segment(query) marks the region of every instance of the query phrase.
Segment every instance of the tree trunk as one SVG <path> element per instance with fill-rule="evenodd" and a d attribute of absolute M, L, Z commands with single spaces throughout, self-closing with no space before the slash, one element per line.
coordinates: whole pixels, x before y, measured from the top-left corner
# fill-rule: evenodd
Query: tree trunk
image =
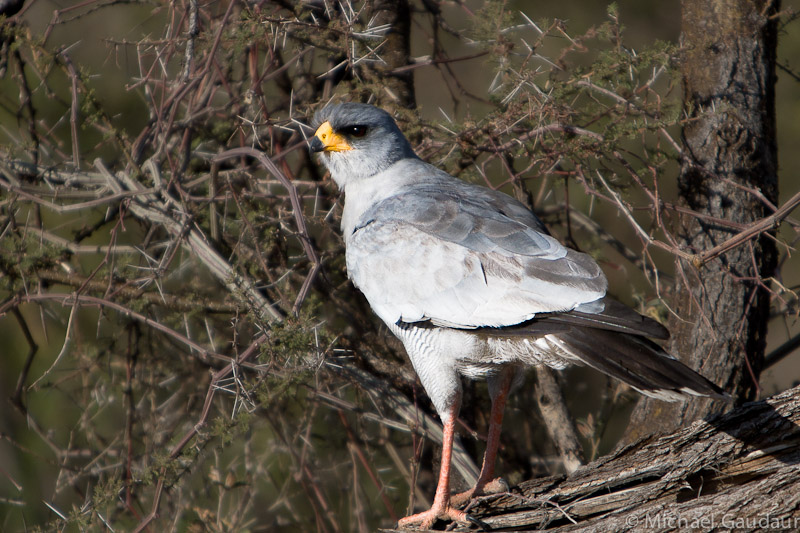
<path fill-rule="evenodd" d="M 387 71 L 389 75 L 380 77 L 383 87 L 392 101 L 406 108 L 414 108 L 416 103 L 412 70 L 408 70 L 404 72 L 396 73 L 391 72 L 398 68 L 408 66 L 410 62 L 410 36 L 411 22 L 410 7 L 407 0 L 375 0 L 371 12 L 374 26 L 390 25 L 390 29 L 386 35 L 384 44 L 380 47 L 379 56 L 384 61 L 375 68 Z"/>
<path fill-rule="evenodd" d="M 768 0 L 682 0 L 683 81 L 685 114 L 688 118 L 683 130 L 684 153 L 679 184 L 683 204 L 698 212 L 746 226 L 772 212 L 756 191 L 774 205 L 777 201 L 777 159 L 774 92 L 777 33 L 775 14 L 779 3 Z M 679 316 L 671 322 L 671 352 L 737 398 L 750 400 L 756 396 L 758 378 L 763 364 L 768 315 L 769 295 L 760 282 L 771 275 L 776 265 L 775 243 L 763 235 L 697 267 L 683 260 L 678 266 L 674 308 Z M 630 442 L 650 433 L 671 430 L 719 409 L 719 404 L 703 398 L 673 405 L 645 398 L 634 411 L 625 441 Z M 718 245 L 740 231 L 687 217 L 682 224 L 680 237 L 685 250 L 698 253 Z"/>

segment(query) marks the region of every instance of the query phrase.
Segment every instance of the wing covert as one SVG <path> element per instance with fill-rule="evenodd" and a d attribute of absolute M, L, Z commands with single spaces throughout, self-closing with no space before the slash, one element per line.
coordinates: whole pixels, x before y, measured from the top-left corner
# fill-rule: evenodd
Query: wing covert
<path fill-rule="evenodd" d="M 513 325 L 528 320 L 538 313 L 569 310 L 602 297 L 606 291 L 606 279 L 599 267 L 589 256 L 565 248 L 553 238 L 518 220 L 510 217 L 478 195 L 474 198 L 452 195 L 440 185 L 427 191 L 424 187 L 383 200 L 365 212 L 352 234 L 347 236 L 347 263 L 349 276 L 365 295 L 378 315 L 388 323 L 430 320 L 439 325 L 461 328 Z M 531 221 L 539 221 L 531 214 Z"/>

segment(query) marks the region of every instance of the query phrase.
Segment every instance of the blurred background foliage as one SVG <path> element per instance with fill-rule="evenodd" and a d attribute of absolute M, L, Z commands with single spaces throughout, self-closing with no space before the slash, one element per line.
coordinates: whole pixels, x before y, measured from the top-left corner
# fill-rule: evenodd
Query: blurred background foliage
<path fill-rule="evenodd" d="M 681 114 L 676 58 L 680 26 L 679 2 L 479 2 L 411 2 L 411 67 L 392 70 L 384 65 L 386 27 L 376 22 L 371 1 L 142 2 L 30 0 L 14 24 L 3 23 L 5 72 L 0 82 L 0 361 L 0 530 L 131 530 L 142 524 L 159 531 L 369 531 L 389 525 L 434 493 L 436 437 L 430 405 L 398 346 L 347 280 L 338 222 L 341 209 L 336 188 L 306 152 L 311 114 L 330 100 L 368 101 L 391 109 L 423 158 L 464 179 L 497 187 L 535 206 L 557 237 L 599 258 L 610 279 L 612 294 L 641 311 L 664 318 L 674 258 L 668 251 L 648 249 L 614 200 L 618 193 L 642 229 L 663 240 L 672 224 L 657 225 L 647 193 L 675 201 Z M 587 370 L 565 372 L 566 395 L 591 459 L 615 446 L 635 395 Z M 792 14 L 797 2 L 784 1 L 779 50 L 778 119 L 781 201 L 800 189 L 800 94 L 798 83 L 800 32 Z M 536 412 L 532 380 L 511 399 L 499 469 L 512 482 L 562 469 Z M 798 265 L 790 247 L 783 247 L 770 333 L 773 348 L 797 334 Z M 466 388 L 460 473 L 468 479 L 482 453 L 488 403 L 484 386 Z M 765 396 L 797 383 L 797 355 L 768 368 L 760 385 Z M 257 148 L 275 161 L 274 168 L 242 152 L 221 161 L 218 154 L 237 147 Z M 398 80 L 413 75 L 414 106 L 394 89 Z M 784 223 L 777 235 L 791 246 L 796 229 Z"/>

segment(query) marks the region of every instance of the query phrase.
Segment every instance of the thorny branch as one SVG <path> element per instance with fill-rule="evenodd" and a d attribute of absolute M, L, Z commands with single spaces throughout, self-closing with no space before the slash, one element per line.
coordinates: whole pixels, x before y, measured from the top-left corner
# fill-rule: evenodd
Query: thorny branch
<path fill-rule="evenodd" d="M 623 43 L 617 19 L 577 36 L 561 20 L 537 25 L 535 13 L 515 14 L 496 1 L 475 12 L 464 4 L 411 3 L 412 35 L 424 50 L 406 64 L 385 69 L 389 27 L 370 18 L 371 2 L 156 3 L 144 27 L 164 29 L 146 34 L 137 26 L 115 35 L 80 35 L 83 43 L 106 42 L 108 55 L 100 73 L 80 62 L 76 43 L 59 41 L 62 29 L 133 6 L 90 0 L 56 11 L 41 37 L 18 31 L 8 69 L 13 85 L 0 102 L 15 124 L 6 123 L 0 165 L 0 327 L 13 331 L 10 354 L 4 353 L 13 407 L 0 451 L 35 469 L 31 476 L 13 469 L 0 470 L 16 492 L 0 495 L 25 516 L 46 516 L 35 526 L 159 530 L 177 524 L 220 531 L 290 523 L 294 529 L 327 531 L 374 530 L 431 494 L 431 449 L 441 442 L 441 427 L 404 357 L 347 281 L 338 226 L 337 194 L 305 150 L 306 120 L 327 101 L 368 101 L 392 110 L 420 156 L 457 176 L 509 191 L 535 207 L 557 236 L 597 256 L 646 312 L 664 315 L 664 279 L 693 283 L 710 266 L 765 234 L 783 244 L 782 269 L 769 279 L 735 279 L 773 295 L 772 318 L 785 324 L 787 342 L 773 353 L 775 361 L 796 350 L 797 288 L 790 277 L 800 225 L 794 218 L 800 195 L 768 208 L 771 215 L 748 225 L 698 212 L 677 202 L 666 183 L 684 154 L 675 133 L 681 122 L 675 108 L 674 47 L 658 45 L 639 54 Z M 544 435 L 531 381 L 511 401 L 501 471 L 521 478 L 553 473 L 581 459 L 575 434 L 563 439 L 572 452 L 559 454 Z M 475 482 L 487 419 L 485 389 L 465 383 L 466 398 L 453 462 L 465 486 Z M 594 453 L 610 448 L 602 435 L 626 395 L 608 386 L 598 408 L 576 424 Z M 693 217 L 730 234 L 708 250 L 682 249 L 675 237 L 680 221 Z M 417 92 L 418 110 L 405 110 L 384 80 L 397 75 L 437 80 Z M 58 479 L 42 504 L 19 495 L 41 479 Z M 563 426 L 566 409 L 544 419 L 548 427 Z M 571 505 L 548 507 L 553 518 L 576 512 Z M 14 528 L 14 518 L 0 518 L 0 529 Z M 464 80 L 462 67 L 476 73 L 476 80 Z M 426 98 L 449 102 L 437 110 Z M 744 192 L 763 203 L 756 189 Z M 669 261 L 683 257 L 673 273 Z"/>
<path fill-rule="evenodd" d="M 270 172 L 288 191 L 302 246 L 312 266 L 310 271 L 300 289 L 292 310 L 296 316 L 303 302 L 308 294 L 309 290 L 321 267 L 317 253 L 312 244 L 303 213 L 304 211 L 295 188 L 281 170 L 263 152 L 247 147 L 243 147 L 230 150 L 215 157 L 214 161 L 219 162 L 242 155 L 246 155 L 256 158 L 262 166 Z"/>

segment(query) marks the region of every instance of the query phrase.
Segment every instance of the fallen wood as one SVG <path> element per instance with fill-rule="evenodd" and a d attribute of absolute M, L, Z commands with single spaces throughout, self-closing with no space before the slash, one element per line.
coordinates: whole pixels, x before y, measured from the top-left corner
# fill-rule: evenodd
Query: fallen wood
<path fill-rule="evenodd" d="M 513 531 L 552 530 L 567 532 L 590 531 L 669 531 L 690 529 L 696 531 L 728 530 L 747 531 L 767 530 L 795 531 L 800 529 L 800 387 L 796 387 L 763 401 L 747 403 L 724 415 L 699 421 L 671 435 L 646 438 L 578 469 L 570 475 L 549 477 L 524 482 L 507 493 L 487 496 L 472 502 L 468 512 L 493 530 Z M 473 527 L 456 527 L 454 531 L 477 530 Z"/>

